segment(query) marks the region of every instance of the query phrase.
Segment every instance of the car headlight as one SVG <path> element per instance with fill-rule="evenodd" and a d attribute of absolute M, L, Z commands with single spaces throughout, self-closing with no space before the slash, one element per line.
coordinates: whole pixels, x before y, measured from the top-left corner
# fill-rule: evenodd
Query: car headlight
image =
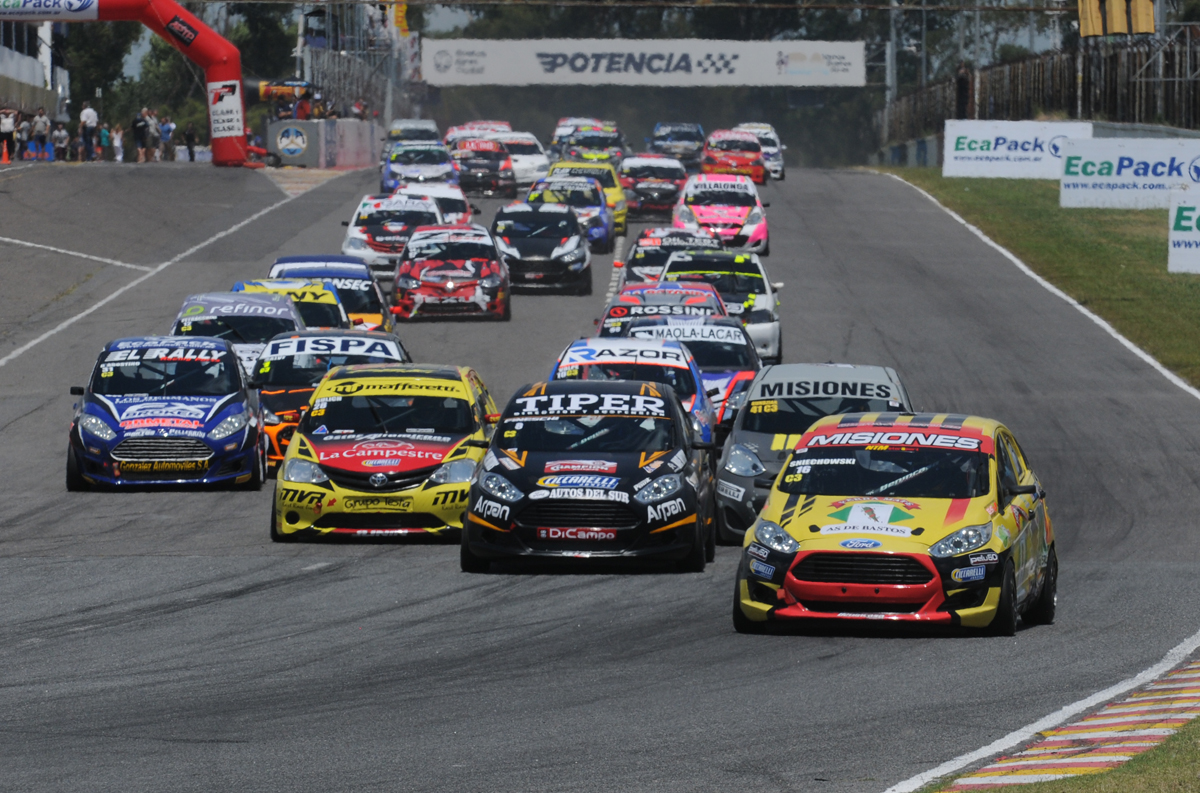
<path fill-rule="evenodd" d="M 736 475 L 746 477 L 755 477 L 767 471 L 756 454 L 741 444 L 736 444 L 731 448 L 728 460 L 725 466 L 725 470 Z"/>
<path fill-rule="evenodd" d="M 756 206 L 749 214 L 745 220 L 744 225 L 755 225 L 763 222 L 764 218 L 762 210 Z"/>
<path fill-rule="evenodd" d="M 416 279 L 410 276 L 405 275 L 403 276 L 398 276 L 395 281 L 396 288 L 401 289 L 416 289 L 420 287 L 420 282 Z"/>
<path fill-rule="evenodd" d="M 586 258 L 587 252 L 585 248 L 581 247 L 576 247 L 575 249 L 560 256 L 559 260 L 565 263 L 570 263 L 581 262 Z"/>
<path fill-rule="evenodd" d="M 365 241 L 361 239 L 352 237 L 348 239 L 345 244 L 345 248 L 352 250 L 362 250 L 368 247 Z"/>
<path fill-rule="evenodd" d="M 512 503 L 518 501 L 523 497 L 523 493 L 507 479 L 497 473 L 484 473 L 479 480 L 479 486 L 488 494 L 505 502 Z"/>
<path fill-rule="evenodd" d="M 282 420 L 274 413 L 268 410 L 264 410 L 264 424 L 273 426 L 281 424 Z"/>
<path fill-rule="evenodd" d="M 498 173 L 499 178 L 513 178 L 514 174 L 513 170 L 509 169 L 501 169 Z"/>
<path fill-rule="evenodd" d="M 494 274 L 485 277 L 480 280 L 480 286 L 486 289 L 495 289 L 501 286 L 503 280 L 501 276 Z"/>
<path fill-rule="evenodd" d="M 634 500 L 642 504 L 650 504 L 666 498 L 678 492 L 682 487 L 682 480 L 678 474 L 669 474 L 657 478 L 649 484 L 645 486 L 634 495 Z"/>
<path fill-rule="evenodd" d="M 779 525 L 773 522 L 764 520 L 759 522 L 755 530 L 754 538 L 759 543 L 779 552 L 787 554 L 795 553 L 799 547 L 799 543 Z"/>
<path fill-rule="evenodd" d="M 436 485 L 462 483 L 470 481 L 474 473 L 476 465 L 474 461 L 468 460 L 458 460 L 441 465 L 430 477 L 428 481 Z"/>
<path fill-rule="evenodd" d="M 955 532 L 932 546 L 929 551 L 932 556 L 942 558 L 963 554 L 981 547 L 990 541 L 992 534 L 992 527 L 990 523 L 965 527 Z"/>
<path fill-rule="evenodd" d="M 306 460 L 292 459 L 286 462 L 282 475 L 283 481 L 315 484 L 328 481 L 328 477 L 319 465 Z"/>
<path fill-rule="evenodd" d="M 116 436 L 116 432 L 105 422 L 99 417 L 89 414 L 83 414 L 79 421 L 79 425 L 89 433 L 103 440 L 108 441 L 113 440 Z"/>
<path fill-rule="evenodd" d="M 248 423 L 248 416 L 246 412 L 232 414 L 224 419 L 209 433 L 209 437 L 215 440 L 219 440 L 227 437 L 245 428 Z"/>

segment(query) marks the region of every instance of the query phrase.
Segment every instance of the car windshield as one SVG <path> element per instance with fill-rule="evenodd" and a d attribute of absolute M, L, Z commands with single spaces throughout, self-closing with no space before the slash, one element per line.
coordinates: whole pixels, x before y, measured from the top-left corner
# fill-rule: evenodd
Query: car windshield
<path fill-rule="evenodd" d="M 454 156 L 459 159 L 466 160 L 473 164 L 484 164 L 493 165 L 501 163 L 508 158 L 508 153 L 504 151 L 461 150 L 456 152 Z"/>
<path fill-rule="evenodd" d="M 780 144 L 778 140 L 770 135 L 762 134 L 755 134 L 762 148 L 778 148 Z"/>
<path fill-rule="evenodd" d="M 793 453 L 780 480 L 780 487 L 784 492 L 805 495 L 879 497 L 965 499 L 985 496 L 990 490 L 988 456 L 980 452 L 943 449 L 871 450 L 864 448 L 822 448 Z M 888 523 L 887 518 L 875 514 L 875 522 Z M 873 506 L 850 507 L 865 512 Z M 876 513 L 881 507 L 874 505 Z M 902 507 L 889 507 L 894 511 Z"/>
<path fill-rule="evenodd" d="M 756 196 L 748 190 L 705 189 L 689 192 L 685 199 L 686 204 L 696 206 L 726 206 L 749 207 L 756 206 Z"/>
<path fill-rule="evenodd" d="M 690 340 L 685 342 L 700 369 L 706 371 L 752 370 L 757 367 L 752 353 L 745 343 Z"/>
<path fill-rule="evenodd" d="M 313 409 L 306 414 L 301 426 L 301 432 L 309 433 L 323 427 L 321 434 L 335 435 L 340 432 L 363 433 L 384 432 L 458 434 L 470 434 L 475 428 L 471 407 L 466 400 L 450 397 L 433 396 L 357 395 L 346 397 L 331 397 L 315 400 Z"/>
<path fill-rule="evenodd" d="M 600 416 L 593 415 L 564 416 L 559 417 L 509 418 L 504 420 L 497 435 L 500 448 L 536 452 L 593 452 L 622 453 L 668 451 L 676 446 L 674 423 L 671 419 L 662 417 Z"/>
<path fill-rule="evenodd" d="M 407 149 L 395 152 L 391 156 L 391 163 L 408 165 L 415 164 L 443 164 L 449 162 L 449 155 L 444 149 Z"/>
<path fill-rule="evenodd" d="M 546 203 L 559 203 L 574 207 L 595 207 L 603 204 L 596 189 L 591 187 L 583 188 L 543 187 L 543 188 L 532 190 L 526 202 L 531 204 Z"/>
<path fill-rule="evenodd" d="M 504 144 L 510 154 L 523 155 L 538 155 L 543 153 L 540 147 L 537 143 L 525 141 L 505 141 Z"/>
<path fill-rule="evenodd" d="M 663 273 L 662 281 L 701 282 L 710 284 L 721 294 L 765 294 L 765 284 L 760 271 L 752 262 L 738 263 L 732 260 L 723 260 L 707 261 L 695 259 L 691 261 L 678 261 L 670 264 Z"/>
<path fill-rule="evenodd" d="M 179 320 L 171 335 L 212 337 L 224 339 L 232 343 L 243 343 L 250 344 L 265 343 L 278 334 L 296 330 L 296 323 L 291 318 L 285 318 L 254 316 L 238 316 L 234 315 L 201 319 L 184 318 Z"/>
<path fill-rule="evenodd" d="M 710 142 L 710 148 L 720 151 L 750 153 L 757 153 L 761 151 L 761 147 L 757 140 L 753 141 L 733 138 L 727 138 Z"/>
<path fill-rule="evenodd" d="M 452 214 L 465 214 L 469 212 L 468 204 L 464 199 L 453 197 L 436 197 L 435 200 L 444 216 Z"/>
<path fill-rule="evenodd" d="M 410 210 L 375 210 L 367 212 L 360 212 L 355 222 L 356 226 L 365 226 L 391 224 L 401 224 L 412 227 L 424 225 L 436 225 L 440 222 L 435 213 Z"/>
<path fill-rule="evenodd" d="M 493 228 L 493 234 L 509 238 L 563 239 L 579 234 L 578 226 L 573 216 L 568 213 L 560 214 L 547 213 L 526 213 L 519 215 L 498 217 Z"/>
<path fill-rule="evenodd" d="M 338 305 L 334 303 L 323 303 L 302 301 L 295 304 L 306 326 L 310 328 L 348 328 L 348 323 L 343 318 Z"/>
<path fill-rule="evenodd" d="M 644 164 L 623 167 L 623 173 L 626 177 L 634 179 L 649 179 L 682 180 L 687 178 L 686 170 L 680 166 L 670 165 Z"/>
<path fill-rule="evenodd" d="M 619 134 L 615 133 L 598 133 L 591 132 L 574 135 L 571 139 L 571 144 L 579 147 L 599 149 L 612 148 L 619 148 L 621 145 L 621 140 Z"/>
<path fill-rule="evenodd" d="M 603 188 L 612 188 L 617 185 L 612 171 L 607 167 L 598 167 L 590 168 L 582 167 L 574 168 L 569 165 L 563 165 L 552 168 L 551 176 L 563 177 L 568 176 L 597 179 Z"/>
<path fill-rule="evenodd" d="M 410 243 L 404 254 L 404 258 L 413 260 L 420 259 L 433 259 L 446 261 L 467 260 L 473 259 L 492 260 L 497 258 L 495 248 L 488 243 L 465 241 L 420 241 Z"/>
<path fill-rule="evenodd" d="M 822 398 L 778 398 L 751 400 L 743 410 L 742 429 L 749 432 L 768 434 L 802 434 L 816 421 L 824 416 L 851 413 L 864 413 L 885 412 L 896 407 L 888 405 L 888 400 L 838 397 Z"/>
<path fill-rule="evenodd" d="M 654 134 L 654 140 L 657 142 L 703 142 L 703 137 L 699 132 L 693 129 L 671 129 Z"/>
<path fill-rule="evenodd" d="M 681 400 L 686 400 L 696 394 L 696 384 L 690 369 L 649 364 L 627 363 L 599 363 L 595 364 L 571 365 L 559 367 L 554 379 L 565 380 L 585 380 L 598 381 L 643 380 L 672 386 Z"/>
<path fill-rule="evenodd" d="M 159 396 L 219 396 L 237 392 L 241 383 L 235 370 L 238 365 L 231 356 L 226 355 L 227 361 L 179 361 L 147 360 L 98 364 L 90 385 L 93 393 L 105 396 L 142 395 Z"/>
<path fill-rule="evenodd" d="M 392 130 L 389 134 L 389 139 L 396 141 L 421 141 L 430 140 L 435 141 L 440 140 L 440 136 L 436 130 L 424 128 L 405 128 L 397 130 Z"/>
<path fill-rule="evenodd" d="M 366 279 L 344 278 L 327 278 L 333 285 L 347 313 L 382 313 L 383 309 L 372 281 Z"/>
<path fill-rule="evenodd" d="M 302 354 L 274 359 L 261 360 L 256 371 L 256 378 L 260 386 L 280 385 L 285 386 L 314 386 L 332 367 L 365 364 L 379 364 L 396 362 L 391 357 L 372 355 L 320 354 Z"/>

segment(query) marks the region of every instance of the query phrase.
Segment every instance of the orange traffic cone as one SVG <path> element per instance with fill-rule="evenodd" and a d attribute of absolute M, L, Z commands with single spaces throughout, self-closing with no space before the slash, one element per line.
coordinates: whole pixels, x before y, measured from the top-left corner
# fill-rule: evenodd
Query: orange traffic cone
<path fill-rule="evenodd" d="M 7 141 L 3 141 L 3 151 L 1 156 L 0 154 L 0 165 L 5 165 L 10 164 L 9 152 L 8 151 Z"/>

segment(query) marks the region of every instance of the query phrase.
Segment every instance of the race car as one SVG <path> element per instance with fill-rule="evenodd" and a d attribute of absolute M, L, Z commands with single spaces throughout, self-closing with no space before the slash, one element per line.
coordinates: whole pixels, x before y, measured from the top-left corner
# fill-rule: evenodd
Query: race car
<path fill-rule="evenodd" d="M 496 121 L 484 121 L 480 120 L 448 128 L 444 137 L 445 145 L 452 147 L 457 143 L 465 139 L 475 139 L 484 137 L 489 133 L 511 131 L 511 126 L 508 122 Z"/>
<path fill-rule="evenodd" d="M 624 191 L 619 180 L 616 168 L 613 164 L 602 162 L 557 162 L 551 166 L 548 178 L 574 177 L 593 178 L 599 181 L 603 189 L 606 204 L 613 214 L 614 229 L 618 235 L 626 232 L 628 208 Z"/>
<path fill-rule="evenodd" d="M 447 148 L 437 142 L 394 145 L 381 176 L 381 192 L 389 193 L 406 184 L 434 182 L 458 183 L 458 169 Z"/>
<path fill-rule="evenodd" d="M 343 254 L 361 257 L 370 267 L 376 277 L 391 275 L 413 231 L 419 226 L 439 225 L 445 222 L 435 200 L 402 195 L 398 196 L 368 196 L 363 198 L 350 221 L 343 221 L 343 225 L 349 227 L 341 249 Z"/>
<path fill-rule="evenodd" d="M 321 280 L 294 279 L 267 279 L 235 282 L 232 292 L 285 294 L 292 298 L 305 322 L 306 328 L 321 329 L 348 329 L 350 325 L 349 317 L 342 306 L 339 295 L 332 283 Z"/>
<path fill-rule="evenodd" d="M 529 132 L 500 132 L 489 134 L 487 138 L 501 142 L 510 157 L 517 185 L 527 185 L 546 176 L 550 165 L 550 161 L 537 138 Z"/>
<path fill-rule="evenodd" d="M 452 316 L 475 316 L 507 321 L 511 318 L 511 285 L 508 271 L 490 233 L 480 225 L 420 227 L 411 239 L 395 274 L 395 299 L 391 312 L 403 320 Z"/>
<path fill-rule="evenodd" d="M 586 234 L 592 252 L 611 252 L 615 246 L 614 215 L 606 204 L 601 183 L 593 178 L 571 177 L 559 175 L 536 182 L 531 188 L 525 202 L 530 205 L 555 204 L 570 207 Z"/>
<path fill-rule="evenodd" d="M 716 439 L 719 448 L 731 429 L 737 410 L 730 406 L 738 403 L 762 365 L 754 346 L 738 320 L 726 317 L 709 317 L 694 319 L 677 319 L 670 317 L 649 317 L 632 321 L 626 328 L 627 337 L 648 340 L 671 340 L 685 344 L 694 357 L 702 375 L 704 389 L 711 394 L 716 416 Z"/>
<path fill-rule="evenodd" d="M 685 186 L 673 213 L 673 225 L 677 228 L 692 230 L 704 229 L 731 248 L 751 251 L 766 256 L 770 254 L 769 228 L 765 212 L 768 203 L 761 200 L 754 185 L 747 177 L 723 175 L 699 175 L 691 178 Z"/>
<path fill-rule="evenodd" d="M 482 194 L 486 196 L 501 195 L 514 199 L 517 194 L 517 183 L 512 159 L 504 145 L 496 140 L 481 138 L 466 138 L 456 142 L 452 154 L 459 170 L 459 183 L 465 192 Z"/>
<path fill-rule="evenodd" d="M 275 490 L 270 535 L 275 542 L 321 536 L 394 537 L 409 535 L 457 536 L 467 507 L 468 484 L 486 447 L 499 412 L 477 372 L 466 367 L 394 365 L 339 366 L 322 379 L 311 398 L 280 469 Z"/>
<path fill-rule="evenodd" d="M 761 147 L 765 167 L 771 177 L 776 180 L 783 181 L 785 177 L 785 169 L 783 153 L 787 149 L 786 145 L 781 144 L 779 137 L 772 125 L 765 123 L 742 123 L 733 128 L 737 131 L 747 131 L 755 135 Z"/>
<path fill-rule="evenodd" d="M 690 283 L 642 284 L 625 287 L 609 301 L 601 318 L 595 320 L 598 337 L 624 336 L 629 323 L 637 319 L 648 317 L 670 316 L 678 318 L 701 318 L 711 316 L 726 317 L 728 313 L 719 293 L 710 284 Z"/>
<path fill-rule="evenodd" d="M 688 178 L 685 168 L 679 160 L 657 156 L 637 156 L 627 158 L 622 162 L 619 175 L 630 212 L 641 214 L 660 212 L 671 213 Z"/>
<path fill-rule="evenodd" d="M 760 631 L 767 622 L 862 620 L 980 628 L 999 636 L 1015 636 L 1019 617 L 1029 624 L 1051 624 L 1055 615 L 1058 566 L 1054 535 L 1041 484 L 1011 432 L 996 420 L 957 414 L 909 414 L 890 412 L 832 416 L 819 419 L 803 435 L 773 485 L 766 507 L 745 535 L 736 584 L 732 618 L 736 631 Z"/>
<path fill-rule="evenodd" d="M 252 370 L 250 385 L 258 390 L 259 401 L 263 410 L 263 428 L 268 438 L 268 464 L 273 467 L 281 461 L 294 434 L 303 408 L 322 379 L 330 370 L 339 366 L 388 363 L 410 363 L 411 359 L 396 337 L 389 334 L 346 330 L 336 331 L 319 330 L 282 334 L 269 341 Z"/>
<path fill-rule="evenodd" d="M 463 572 L 486 573 L 493 560 L 512 558 L 620 558 L 653 557 L 674 561 L 680 571 L 700 572 L 716 553 L 711 520 L 711 480 L 706 458 L 712 444 L 694 436 L 690 418 L 671 389 L 652 382 L 591 380 L 546 382 L 523 386 L 508 404 L 470 491 L 459 559 Z"/>
<path fill-rule="evenodd" d="M 172 326 L 171 335 L 222 339 L 230 343 L 245 372 L 252 372 L 258 357 L 268 340 L 281 333 L 287 333 L 305 329 L 306 325 L 295 302 L 287 295 L 264 293 L 242 293 L 225 292 L 190 295 L 186 298 Z"/>
<path fill-rule="evenodd" d="M 388 141 L 395 142 L 432 141 L 436 142 L 440 140 L 440 136 L 436 122 L 429 119 L 396 119 L 391 123 L 388 134 Z"/>
<path fill-rule="evenodd" d="M 701 171 L 705 174 L 737 174 L 749 177 L 757 184 L 766 184 L 766 170 L 761 147 L 756 136 L 751 132 L 730 130 L 718 130 L 707 138 L 701 158 Z"/>
<path fill-rule="evenodd" d="M 564 117 L 559 120 L 552 135 L 547 151 L 553 160 L 562 159 L 564 147 L 568 144 L 571 137 L 580 126 L 593 126 L 602 127 L 606 123 L 600 119 L 580 117 Z"/>
<path fill-rule="evenodd" d="M 473 215 L 479 215 L 481 210 L 470 203 L 460 186 L 453 184 L 427 184 L 401 186 L 393 195 L 400 196 L 407 196 L 419 199 L 431 199 L 437 203 L 443 219 L 442 223 L 449 225 L 470 224 Z"/>
<path fill-rule="evenodd" d="M 700 124 L 676 122 L 660 122 L 655 125 L 651 138 L 647 141 L 648 151 L 674 157 L 688 166 L 695 167 L 699 165 L 705 140 L 703 129 Z"/>
<path fill-rule="evenodd" d="M 739 543 L 765 503 L 772 484 L 799 439 L 812 423 L 824 416 L 849 413 L 908 412 L 912 407 L 908 394 L 894 369 L 887 367 L 840 364 L 789 364 L 764 367 L 745 390 L 728 404 L 726 414 L 736 412 L 719 466 L 717 489 L 718 517 L 718 538 L 725 543 Z"/>
<path fill-rule="evenodd" d="M 673 252 L 664 268 L 659 283 L 705 283 L 719 291 L 728 313 L 741 321 L 764 362 L 777 364 L 781 362 L 782 350 L 781 329 L 778 311 L 779 302 L 775 290 L 782 288 L 782 283 L 769 281 L 761 262 L 755 254 L 707 250 Z"/>
<path fill-rule="evenodd" d="M 656 283 L 670 254 L 678 250 L 707 249 L 720 250 L 723 244 L 702 228 L 692 230 L 660 227 L 642 230 L 631 244 L 623 259 L 614 259 L 613 266 L 621 272 L 619 283 L 621 288 L 631 284 Z"/>
<path fill-rule="evenodd" d="M 186 484 L 235 484 L 258 490 L 266 478 L 265 438 L 261 432 L 261 413 L 254 390 L 248 388 L 231 344 L 221 338 L 153 336 L 118 339 L 103 346 L 87 387 L 71 387 L 71 394 L 81 397 L 70 425 L 65 484 L 69 491 L 87 490 L 94 486 L 115 487 Z"/>
<path fill-rule="evenodd" d="M 616 126 L 608 125 L 599 126 L 591 125 L 576 126 L 562 147 L 562 159 L 569 161 L 607 163 L 618 166 L 625 155 L 626 150 L 624 138 Z"/>
<path fill-rule="evenodd" d="M 378 282 L 373 279 L 369 267 L 358 257 L 328 255 L 330 256 L 289 256 L 277 258 L 269 273 L 269 278 L 293 278 L 317 280 L 333 287 L 353 327 L 360 330 L 379 330 L 391 333 L 394 329 L 394 322 Z"/>
<path fill-rule="evenodd" d="M 646 380 L 671 387 L 685 409 L 691 413 L 697 436 L 712 442 L 717 416 L 711 398 L 714 394 L 705 389 L 701 371 L 689 349 L 675 341 L 632 339 L 604 339 L 593 337 L 580 339 L 570 344 L 560 355 L 550 375 L 550 380 Z"/>
<path fill-rule="evenodd" d="M 588 239 L 569 206 L 549 203 L 536 204 L 516 203 L 500 208 L 490 229 L 508 267 L 514 288 L 557 288 L 584 295 L 592 293 L 593 277 Z"/>

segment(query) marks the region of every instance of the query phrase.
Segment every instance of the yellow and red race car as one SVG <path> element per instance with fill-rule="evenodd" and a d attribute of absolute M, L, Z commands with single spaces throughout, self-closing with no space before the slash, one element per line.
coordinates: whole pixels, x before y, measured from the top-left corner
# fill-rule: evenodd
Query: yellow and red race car
<path fill-rule="evenodd" d="M 1029 623 L 1051 623 L 1055 614 L 1058 563 L 1043 489 L 1010 431 L 995 420 L 955 414 L 870 413 L 823 417 L 806 430 L 776 480 L 761 514 L 746 535 L 735 587 L 732 622 L 739 632 L 758 632 L 770 621 L 819 620 L 877 620 L 985 628 L 998 635 L 1014 635 L 1019 616 Z"/>
<path fill-rule="evenodd" d="M 466 367 L 391 364 L 338 367 L 321 380 L 288 448 L 277 480 L 270 531 L 275 542 L 317 536 L 391 537 L 418 534 L 458 536 L 467 506 L 468 484 L 487 447 L 498 412 L 479 374 Z"/>

